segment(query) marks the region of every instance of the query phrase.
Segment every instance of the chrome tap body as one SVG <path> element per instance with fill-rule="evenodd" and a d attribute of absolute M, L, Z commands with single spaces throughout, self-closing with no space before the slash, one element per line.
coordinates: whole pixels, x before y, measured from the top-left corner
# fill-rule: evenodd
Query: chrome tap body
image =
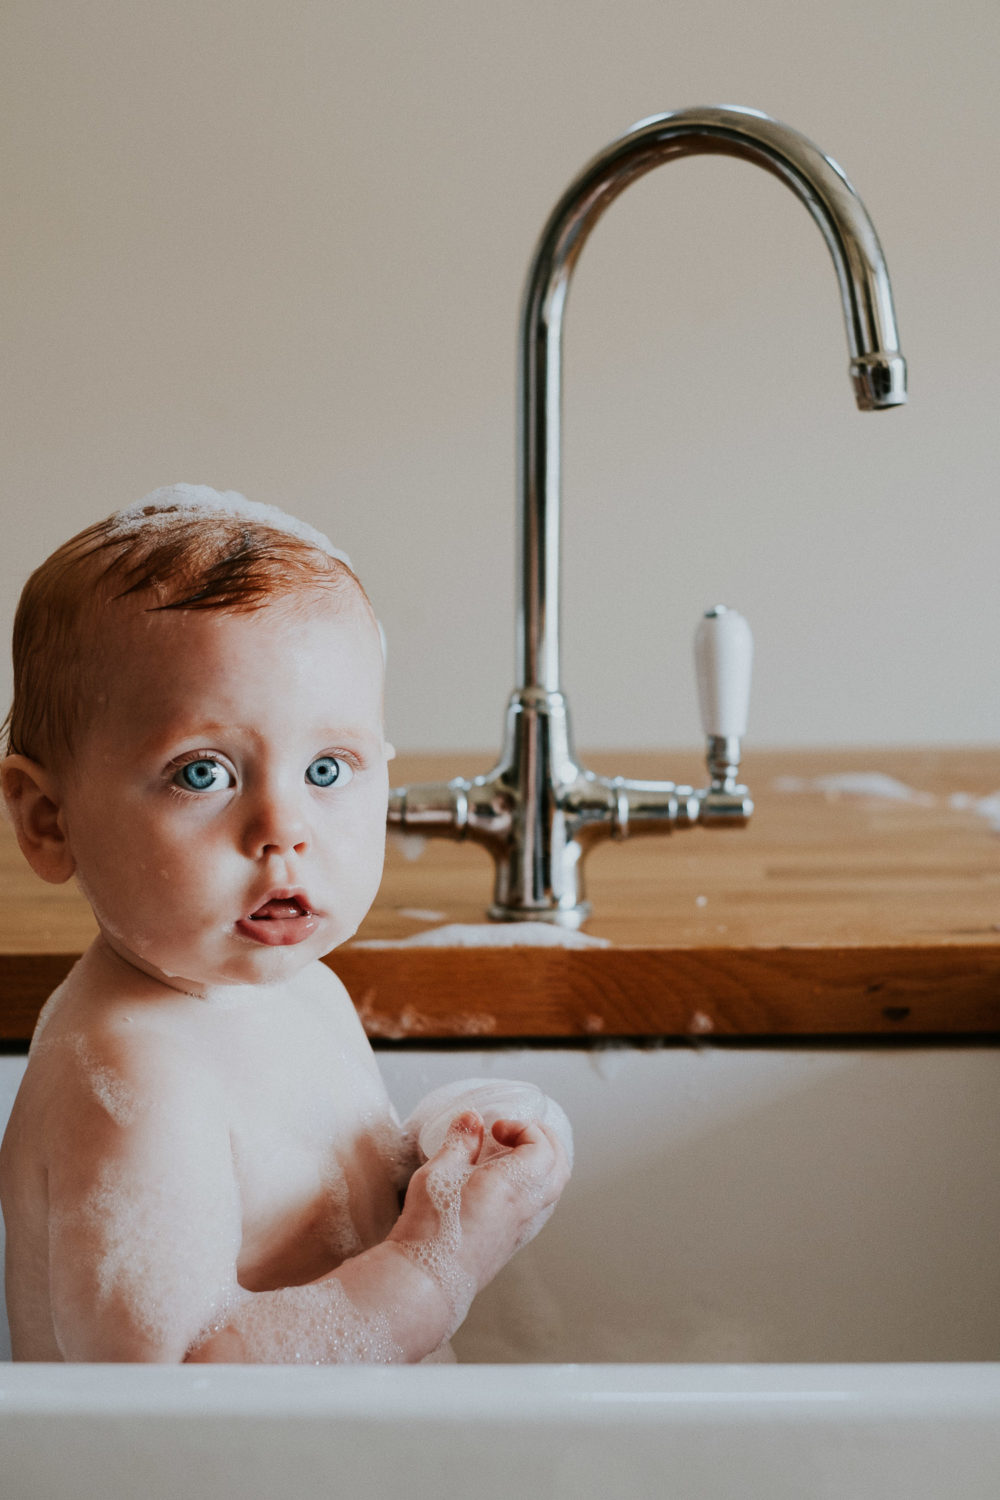
<path fill-rule="evenodd" d="M 488 848 L 496 863 L 496 884 L 489 917 L 501 920 L 545 920 L 576 928 L 591 911 L 583 890 L 582 860 L 590 845 L 603 838 L 694 826 L 742 826 L 753 809 L 746 787 L 738 785 L 739 741 L 707 724 L 710 785 L 703 790 L 666 783 L 600 777 L 580 766 L 574 752 L 567 705 L 560 684 L 559 632 L 562 325 L 571 274 L 588 234 L 607 207 L 630 183 L 662 163 L 690 154 L 719 153 L 747 159 L 782 179 L 808 208 L 828 245 L 840 285 L 855 397 L 860 410 L 891 408 L 906 400 L 906 369 L 898 344 L 889 278 L 877 236 L 863 205 L 840 167 L 796 131 L 758 112 L 725 106 L 676 111 L 643 121 L 596 156 L 567 189 L 547 220 L 529 269 L 521 312 L 519 358 L 519 475 L 517 684 L 508 704 L 504 745 L 498 765 L 485 777 L 398 789 L 390 795 L 389 826 L 411 832 L 474 840 Z"/>

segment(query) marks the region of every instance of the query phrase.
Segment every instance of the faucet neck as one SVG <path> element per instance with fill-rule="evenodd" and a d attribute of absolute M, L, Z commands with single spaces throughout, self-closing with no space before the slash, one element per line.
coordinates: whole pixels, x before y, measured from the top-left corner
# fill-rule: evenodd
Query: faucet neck
<path fill-rule="evenodd" d="M 905 403 L 905 364 L 899 350 L 889 277 L 877 235 L 862 203 L 840 167 L 798 132 L 755 111 L 718 106 L 677 111 L 645 120 L 598 155 L 565 191 L 544 228 L 529 269 L 522 305 L 519 360 L 519 479 L 517 687 L 559 692 L 561 383 L 562 377 L 562 322 L 571 274 L 589 232 L 608 206 L 630 183 L 662 163 L 690 154 L 719 153 L 747 159 L 783 180 L 810 211 L 830 250 L 839 282 L 856 400 L 861 409 L 876 409 Z"/>

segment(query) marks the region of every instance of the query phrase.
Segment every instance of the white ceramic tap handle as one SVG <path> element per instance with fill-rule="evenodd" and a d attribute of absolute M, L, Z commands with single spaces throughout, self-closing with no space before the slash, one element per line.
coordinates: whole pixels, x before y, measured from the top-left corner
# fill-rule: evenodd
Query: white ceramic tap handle
<path fill-rule="evenodd" d="M 722 604 L 707 611 L 697 628 L 694 645 L 698 695 L 703 728 L 706 736 L 722 739 L 733 738 L 741 739 L 746 733 L 753 652 L 752 634 L 747 620 L 738 612 Z"/>

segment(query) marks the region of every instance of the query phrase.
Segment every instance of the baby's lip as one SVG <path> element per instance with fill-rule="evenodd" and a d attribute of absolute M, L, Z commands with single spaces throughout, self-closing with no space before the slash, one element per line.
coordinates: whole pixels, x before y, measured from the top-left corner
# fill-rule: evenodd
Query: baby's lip
<path fill-rule="evenodd" d="M 235 926 L 241 935 L 265 946 L 291 946 L 303 941 L 315 932 L 319 924 L 305 891 L 283 888 L 273 890 L 246 916 L 239 919 Z"/>
<path fill-rule="evenodd" d="M 293 919 L 312 916 L 313 912 L 305 893 L 300 891 L 279 890 L 272 892 L 248 914 L 246 920 L 255 921 L 269 921 Z"/>

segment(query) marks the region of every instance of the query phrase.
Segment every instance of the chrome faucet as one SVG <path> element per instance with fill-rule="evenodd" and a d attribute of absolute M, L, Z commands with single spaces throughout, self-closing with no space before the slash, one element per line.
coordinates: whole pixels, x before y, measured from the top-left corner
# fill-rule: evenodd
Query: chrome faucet
<path fill-rule="evenodd" d="M 561 328 L 571 274 L 588 234 L 609 204 L 632 182 L 658 165 L 685 155 L 716 152 L 745 159 L 780 177 L 809 209 L 829 247 L 840 286 L 856 402 L 861 411 L 896 407 L 906 401 L 906 366 L 899 349 L 888 274 L 874 226 L 841 168 L 796 131 L 752 110 L 710 106 L 673 112 L 643 121 L 592 159 L 559 200 L 542 232 L 527 278 L 520 323 L 520 516 L 518 544 L 517 685 L 509 701 L 501 762 L 486 776 L 396 789 L 390 795 L 388 825 L 393 830 L 477 841 L 495 860 L 495 891 L 488 915 L 495 920 L 542 920 L 576 928 L 591 912 L 583 889 L 582 858 L 595 841 L 694 826 L 742 827 L 753 811 L 749 792 L 737 781 L 749 683 L 751 643 L 745 620 L 721 605 L 708 612 L 696 636 L 699 691 L 707 743 L 708 788 L 697 790 L 675 784 L 600 777 L 576 761 L 559 667 Z"/>

